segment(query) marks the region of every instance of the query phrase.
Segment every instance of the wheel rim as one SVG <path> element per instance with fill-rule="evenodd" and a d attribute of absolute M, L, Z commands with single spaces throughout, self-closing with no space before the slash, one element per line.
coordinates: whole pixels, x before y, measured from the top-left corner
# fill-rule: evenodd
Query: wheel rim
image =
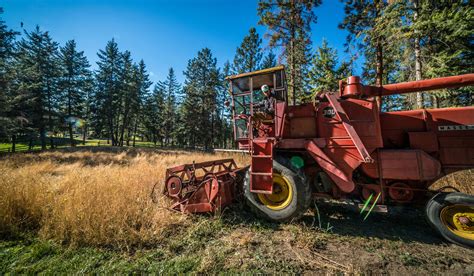
<path fill-rule="evenodd" d="M 275 172 L 273 175 L 273 194 L 258 194 L 258 198 L 261 202 L 264 205 L 268 208 L 272 210 L 280 210 L 286 208 L 291 202 L 293 195 L 293 190 L 291 185 L 288 179 L 284 176 Z"/>
<path fill-rule="evenodd" d="M 443 208 L 440 215 L 441 221 L 445 227 L 456 235 L 469 240 L 474 240 L 474 207 L 466 205 L 452 205 Z"/>

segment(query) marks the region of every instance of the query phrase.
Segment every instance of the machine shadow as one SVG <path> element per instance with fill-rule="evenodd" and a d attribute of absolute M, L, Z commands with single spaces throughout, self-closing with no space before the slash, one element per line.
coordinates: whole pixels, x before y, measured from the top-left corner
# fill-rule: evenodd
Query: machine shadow
<path fill-rule="evenodd" d="M 444 242 L 428 224 L 425 219 L 422 210 L 412 207 L 397 207 L 393 210 L 387 213 L 371 213 L 365 221 L 358 211 L 351 207 L 338 204 L 325 203 L 317 202 L 320 216 L 319 222 L 316 211 L 314 207 L 299 220 L 291 223 L 307 227 L 314 230 L 315 235 L 322 231 L 326 231 L 330 233 L 345 237 L 364 238 L 375 238 L 393 241 L 401 241 L 405 243 L 419 242 L 426 244 L 442 244 Z M 255 216 L 243 203 L 239 203 L 224 210 L 221 216 L 223 223 L 230 226 L 240 225 L 253 228 L 259 228 L 269 230 L 277 230 L 281 229 L 281 224 L 264 220 Z"/>
<path fill-rule="evenodd" d="M 328 225 L 332 227 L 331 232 L 339 235 L 352 237 L 375 238 L 396 241 L 402 241 L 406 243 L 415 242 L 419 242 L 427 244 L 439 244 L 444 242 L 429 225 L 426 220 L 422 209 L 410 206 L 400 206 L 389 208 L 389 213 L 371 213 L 368 218 L 364 220 L 365 214 L 360 215 L 359 210 L 351 207 L 318 202 L 318 208 L 320 213 L 322 226 Z"/>

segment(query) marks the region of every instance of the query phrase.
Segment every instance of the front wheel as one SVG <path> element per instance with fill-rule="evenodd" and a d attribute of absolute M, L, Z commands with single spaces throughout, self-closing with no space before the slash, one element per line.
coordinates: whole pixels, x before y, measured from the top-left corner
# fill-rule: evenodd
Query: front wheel
<path fill-rule="evenodd" d="M 294 171 L 283 165 L 274 159 L 273 164 L 273 194 L 257 194 L 250 192 L 250 171 L 247 172 L 244 182 L 244 193 L 247 203 L 254 213 L 263 218 L 275 221 L 283 222 L 297 219 L 303 215 L 309 207 L 311 200 L 311 190 L 309 184 L 303 174 Z"/>
<path fill-rule="evenodd" d="M 451 242 L 464 246 L 474 248 L 474 196 L 461 193 L 440 193 L 433 197 L 426 205 L 426 216 L 429 223 L 442 237 Z"/>

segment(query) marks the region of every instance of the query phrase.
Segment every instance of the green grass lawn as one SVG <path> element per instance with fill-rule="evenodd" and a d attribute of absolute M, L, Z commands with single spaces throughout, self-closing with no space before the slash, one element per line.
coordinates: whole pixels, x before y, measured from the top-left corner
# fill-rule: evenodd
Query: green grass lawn
<path fill-rule="evenodd" d="M 17 152 L 28 151 L 29 147 L 28 143 L 17 143 L 16 146 L 16 150 Z M 6 152 L 11 151 L 12 145 L 11 143 L 0 143 L 0 152 Z M 32 149 L 35 150 L 40 150 L 41 148 L 41 146 L 35 143 Z"/>
<path fill-rule="evenodd" d="M 387 219 L 382 215 L 375 214 L 365 223 L 361 222 L 357 212 L 353 213 L 337 208 L 337 218 L 328 217 L 334 207 L 320 205 L 324 223 L 329 221 L 333 227 L 331 231 L 315 228 L 312 216 L 305 216 L 302 221 L 286 224 L 276 224 L 256 218 L 240 206 L 236 205 L 220 216 L 196 215 L 187 218 L 191 222 L 187 227 L 177 226 L 165 234 L 160 242 L 124 251 L 97 247 L 62 245 L 53 241 L 40 239 L 34 233 L 12 238 L 0 238 L 0 274 L 8 273 L 15 274 L 80 274 L 84 273 L 131 274 L 155 273 L 160 274 L 179 274 L 188 273 L 207 274 L 236 273 L 259 274 L 385 274 L 396 271 L 401 275 L 422 274 L 442 274 L 471 275 L 474 270 L 473 260 L 473 252 L 468 249 L 444 243 L 420 220 L 415 219 L 416 215 Z"/>
<path fill-rule="evenodd" d="M 278 256 L 272 256 L 265 252 L 251 252 L 254 245 L 249 243 L 250 249 L 245 243 L 241 249 L 236 249 L 230 236 L 237 236 L 233 233 L 237 228 L 237 232 L 250 231 L 258 240 L 268 240 L 275 225 L 260 221 L 252 221 L 250 225 L 246 225 L 244 230 L 239 222 L 232 223 L 226 219 L 206 216 L 196 217 L 189 218 L 195 222 L 190 227 L 178 229 L 159 243 L 126 251 L 83 246 L 78 247 L 70 246 L 64 246 L 52 241 L 39 239 L 33 234 L 28 234 L 8 239 L 0 239 L 0 273 L 25 274 L 43 273 L 48 274 L 104 273 L 135 274 L 148 273 L 171 274 L 193 273 L 216 274 L 225 272 L 275 273 L 279 272 L 294 273 L 303 271 L 300 265 L 292 260 L 285 262 Z M 243 268 L 240 263 L 242 258 L 248 260 Z M 279 245 L 271 250 L 280 249 Z"/>
<path fill-rule="evenodd" d="M 86 140 L 85 144 L 83 144 L 81 139 L 75 139 L 76 146 L 108 146 L 111 144 L 107 144 L 107 140 L 103 139 L 90 139 Z M 62 148 L 70 146 L 70 142 L 69 138 L 55 137 L 54 139 L 56 148 Z M 20 142 L 16 144 L 16 152 L 24 152 L 29 150 L 29 142 Z M 11 152 L 12 147 L 12 143 L 0 143 L 0 152 Z M 140 141 L 136 141 L 135 144 L 138 147 L 155 147 L 154 142 Z M 38 140 L 33 143 L 32 150 L 41 150 L 41 142 Z M 47 137 L 47 148 L 50 149 L 49 139 Z M 130 140 L 130 147 L 134 143 Z"/>
<path fill-rule="evenodd" d="M 137 251 L 132 254 L 118 252 L 109 250 L 86 247 L 78 248 L 72 248 L 64 247 L 49 241 L 43 241 L 36 239 L 25 239 L 20 241 L 0 241 L 0 271 L 7 272 L 14 274 L 34 274 L 38 273 L 55 274 L 59 273 L 63 274 L 76 273 L 122 273 L 126 274 L 133 273 L 161 273 L 172 274 L 189 272 L 195 269 L 200 260 L 198 256 L 188 257 L 177 257 L 168 259 L 164 259 L 166 252 L 159 248 L 152 250 L 143 250 Z"/>

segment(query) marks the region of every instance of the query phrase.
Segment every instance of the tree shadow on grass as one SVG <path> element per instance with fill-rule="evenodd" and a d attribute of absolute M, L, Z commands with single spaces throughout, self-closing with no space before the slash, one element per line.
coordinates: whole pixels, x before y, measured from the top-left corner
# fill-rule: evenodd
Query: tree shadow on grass
<path fill-rule="evenodd" d="M 109 146 L 105 147 L 89 146 L 82 146 L 80 147 L 73 147 L 49 150 L 36 153 L 18 153 L 7 156 L 12 162 L 21 163 L 51 161 L 60 164 L 65 164 L 80 163 L 86 166 L 96 166 L 113 164 L 116 165 L 128 165 L 131 159 L 139 155 L 148 154 L 162 154 L 175 155 L 183 152 L 166 149 L 144 148 L 133 148 L 115 147 Z M 124 157 L 118 158 L 118 154 L 124 154 Z M 7 158 L 6 154 L 3 158 Z"/>

